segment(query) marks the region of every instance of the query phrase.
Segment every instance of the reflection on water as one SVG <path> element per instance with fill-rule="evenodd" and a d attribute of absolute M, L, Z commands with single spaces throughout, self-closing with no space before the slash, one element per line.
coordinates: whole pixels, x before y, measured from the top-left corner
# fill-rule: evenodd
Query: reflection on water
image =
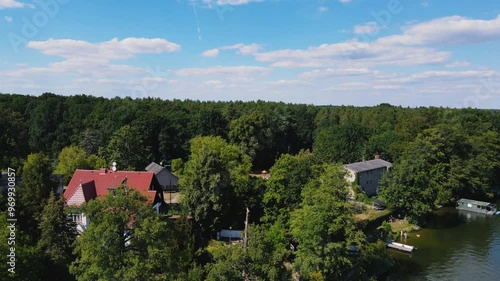
<path fill-rule="evenodd" d="M 390 280 L 449 280 L 458 281 L 463 280 L 500 281 L 500 216 L 492 216 L 464 211 L 458 211 L 453 208 L 443 208 L 435 213 L 430 219 L 426 228 L 414 233 L 409 234 L 406 243 L 417 247 L 418 249 L 413 255 L 408 255 L 392 252 L 396 258 L 400 261 L 404 277 L 399 276 Z"/>

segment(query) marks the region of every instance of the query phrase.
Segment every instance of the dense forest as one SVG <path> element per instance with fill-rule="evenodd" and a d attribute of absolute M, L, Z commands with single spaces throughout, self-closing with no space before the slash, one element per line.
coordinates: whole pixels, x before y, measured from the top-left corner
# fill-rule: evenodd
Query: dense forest
<path fill-rule="evenodd" d="M 14 168 L 22 180 L 16 191 L 18 220 L 16 242 L 17 263 L 15 275 L 2 275 L 1 280 L 107 280 L 383 280 L 394 263 L 381 240 L 373 239 L 354 217 L 356 206 L 347 200 L 348 186 L 342 165 L 370 159 L 376 154 L 394 165 L 383 177 L 379 196 L 393 209 L 405 212 L 411 222 L 424 224 L 426 216 L 439 205 L 452 205 L 460 197 L 489 201 L 500 186 L 500 112 L 495 110 L 436 108 L 405 108 L 384 103 L 374 107 L 326 106 L 264 102 L 209 102 L 153 99 L 105 98 L 82 95 L 68 97 L 47 93 L 37 97 L 11 94 L 0 94 L 0 169 Z M 96 169 L 109 166 L 115 160 L 121 170 L 143 170 L 152 161 L 167 163 L 180 178 L 181 218 L 174 221 L 155 214 L 138 193 L 120 188 L 115 196 L 93 200 L 83 207 L 92 222 L 88 230 L 78 237 L 68 219 L 63 197 L 54 193 L 54 184 L 48 176 L 54 173 L 62 174 L 66 184 L 76 169 Z M 243 229 L 247 207 L 250 215 L 248 244 L 227 245 L 214 241 L 216 231 L 229 228 Z M 6 242 L 10 231 L 6 226 L 7 196 L 1 195 L 0 239 Z M 130 214 L 134 214 L 131 243 L 122 240 L 122 234 L 130 225 Z M 250 176 L 263 170 L 270 171 L 269 180 Z M 8 256 L 9 246 L 2 241 L 0 248 L 2 257 Z M 7 272 L 7 263 L 1 262 L 0 271 Z"/>

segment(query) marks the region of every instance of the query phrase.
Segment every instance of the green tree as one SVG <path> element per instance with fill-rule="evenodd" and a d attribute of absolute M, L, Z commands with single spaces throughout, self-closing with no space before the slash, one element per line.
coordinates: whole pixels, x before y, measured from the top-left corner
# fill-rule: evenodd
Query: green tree
<path fill-rule="evenodd" d="M 70 139 L 67 132 L 63 130 L 59 130 L 59 126 L 64 119 L 63 116 L 65 108 L 64 103 L 64 97 L 55 95 L 50 93 L 45 93 L 39 97 L 34 104 L 34 108 L 30 108 L 29 129 L 29 143 L 30 147 L 33 152 L 43 152 L 52 156 L 69 143 Z"/>
<path fill-rule="evenodd" d="M 458 199 L 463 197 L 481 200 L 488 200 L 492 198 L 489 190 L 495 181 L 495 171 L 499 168 L 500 150 L 500 141 L 497 133 L 492 131 L 477 132 L 477 135 L 467 135 L 461 125 L 439 125 L 425 131 L 417 137 L 415 141 L 409 144 L 400 161 L 395 164 L 393 170 L 382 182 L 382 193 L 385 198 L 396 206 L 409 212 L 412 219 L 419 220 L 432 211 L 436 204 L 453 204 Z"/>
<path fill-rule="evenodd" d="M 271 177 L 266 183 L 267 186 L 263 201 L 265 205 L 265 220 L 271 222 L 280 218 L 283 222 L 288 223 L 289 214 L 292 210 L 296 209 L 301 201 L 301 192 L 306 183 L 311 179 L 312 173 L 312 166 L 318 162 L 314 154 L 308 151 L 302 151 L 296 155 L 283 154 L 270 170 Z"/>
<path fill-rule="evenodd" d="M 272 133 L 269 122 L 263 114 L 255 111 L 251 112 L 253 113 L 243 115 L 239 118 L 232 121 L 230 125 L 229 138 L 232 143 L 238 145 L 246 154 L 250 156 L 252 160 L 255 160 L 257 153 L 266 149 L 272 146 Z"/>
<path fill-rule="evenodd" d="M 155 214 L 152 208 L 146 204 L 146 199 L 135 190 L 123 186 L 107 196 L 90 201 L 83 209 L 91 222 L 87 229 L 76 241 L 75 253 L 77 257 L 70 267 L 70 272 L 75 275 L 77 280 L 175 280 L 187 275 L 193 256 L 193 242 L 188 225 L 176 224 L 170 221 L 165 221 Z"/>
<path fill-rule="evenodd" d="M 22 185 L 18 188 L 19 196 L 19 203 L 20 207 L 19 218 L 21 228 L 28 233 L 35 239 L 39 237 L 38 223 L 51 192 L 54 191 L 55 183 L 49 179 L 52 170 L 49 159 L 43 154 L 40 153 L 36 154 L 30 154 L 23 166 L 22 179 Z"/>
<path fill-rule="evenodd" d="M 23 117 L 20 113 L 10 110 L 4 110 L 0 109 L 0 168 L 14 167 L 18 167 L 23 159 L 27 156 L 28 147 L 27 132 L 26 126 Z"/>
<path fill-rule="evenodd" d="M 110 163 L 115 160 L 118 164 L 120 169 L 129 170 L 143 170 L 151 159 L 150 148 L 144 146 L 140 131 L 135 127 L 129 125 L 125 125 L 119 129 L 113 134 L 109 143 L 106 148 L 100 149 L 100 155 Z"/>
<path fill-rule="evenodd" d="M 394 165 L 391 172 L 386 175 L 381 182 L 381 194 L 386 200 L 397 208 L 401 208 L 408 212 L 410 219 L 417 221 L 433 210 L 437 201 L 439 192 L 446 179 L 446 167 L 444 144 L 441 140 L 435 136 L 430 135 L 425 138 L 420 138 L 410 145 L 400 161 Z"/>
<path fill-rule="evenodd" d="M 251 280 L 268 280 L 272 281 L 285 280 L 290 280 L 291 271 L 287 269 L 285 265 L 290 254 L 289 245 L 289 237 L 282 222 L 277 221 L 273 224 L 253 225 L 249 228 L 248 249 L 246 255 L 246 262 Z"/>
<path fill-rule="evenodd" d="M 206 281 L 235 280 L 243 280 L 242 274 L 245 263 L 245 253 L 241 245 L 233 245 L 227 246 L 222 242 L 213 242 L 207 247 L 207 251 L 209 254 L 211 259 L 211 263 L 208 263 L 205 267 L 207 274 Z"/>
<path fill-rule="evenodd" d="M 196 137 L 191 142 L 191 155 L 185 166 L 183 176 L 180 183 L 182 187 L 181 193 L 182 197 L 182 202 L 193 216 L 195 220 L 198 224 L 203 237 L 207 238 L 224 224 L 231 227 L 233 215 L 231 212 L 233 206 L 237 206 L 241 209 L 244 208 L 244 202 L 239 200 L 239 195 L 244 194 L 249 187 L 249 182 L 250 162 L 248 156 L 242 154 L 236 146 L 227 144 L 221 137 Z"/>
<path fill-rule="evenodd" d="M 68 217 L 64 210 L 65 202 L 63 195 L 58 199 L 52 192 L 42 213 L 40 223 L 40 229 L 41 235 L 38 241 L 38 246 L 43 254 L 48 259 L 43 261 L 47 267 L 53 268 L 52 276 L 52 280 L 69 280 L 73 279 L 69 272 L 69 265 L 73 259 L 72 250 L 73 252 L 73 244 L 77 235 L 76 230 L 76 225 Z"/>
<path fill-rule="evenodd" d="M 23 281 L 33 281 L 52 280 L 50 279 L 44 279 L 46 271 L 42 263 L 42 259 L 40 258 L 43 254 L 38 247 L 32 245 L 31 238 L 16 225 L 15 230 L 15 244 L 8 245 L 11 231 L 9 227 L 12 223 L 7 221 L 7 218 L 4 212 L 0 212 L 0 238 L 3 243 L 0 243 L 0 254 L 3 260 L 0 264 L 0 269 L 2 273 L 0 275 L 0 281 L 22 280 Z M 11 259 L 6 257 L 11 254 L 10 248 L 15 247 L 15 268 L 13 273 L 7 270 L 12 267 L 7 262 Z"/>
<path fill-rule="evenodd" d="M 398 135 L 393 131 L 386 131 L 379 134 L 374 135 L 367 141 L 365 153 L 365 159 L 372 159 L 374 155 L 378 153 L 381 159 L 391 162 L 393 161 L 393 154 L 392 145 L 398 143 Z"/>
<path fill-rule="evenodd" d="M 84 150 L 76 146 L 70 146 L 62 149 L 58 157 L 58 163 L 54 172 L 54 173 L 63 175 L 63 180 L 65 185 L 67 185 L 74 173 L 78 169 L 88 169 L 95 168 L 90 166 L 87 160 L 86 154 Z"/>
<path fill-rule="evenodd" d="M 86 167 L 89 169 L 97 169 L 104 168 L 108 166 L 105 160 L 102 158 L 96 155 L 92 154 L 93 155 L 89 155 L 86 160 Z"/>
<path fill-rule="evenodd" d="M 85 152 L 87 156 L 94 154 L 96 154 L 99 152 L 99 148 L 103 146 L 104 145 L 102 139 L 102 134 L 95 130 L 90 129 L 86 129 L 82 137 L 81 138 L 79 145 Z"/>
<path fill-rule="evenodd" d="M 178 158 L 171 160 L 171 169 L 172 173 L 173 173 L 178 176 L 182 175 L 183 173 L 185 163 L 184 163 L 183 159 L 179 158 Z"/>
<path fill-rule="evenodd" d="M 351 207 L 347 201 L 347 183 L 345 179 L 345 170 L 340 166 L 335 166 L 324 164 L 315 168 L 315 177 L 307 184 L 302 193 L 303 200 L 300 207 L 291 213 L 291 233 L 298 244 L 296 252 L 295 266 L 304 280 L 345 280 L 354 264 L 352 257 L 349 253 L 349 247 L 354 244 L 361 252 L 364 248 L 366 239 L 363 233 L 356 228 L 354 218 L 351 211 Z"/>
<path fill-rule="evenodd" d="M 317 133 L 314 145 L 314 152 L 322 161 L 330 163 L 344 163 L 344 164 L 356 162 L 361 160 L 364 154 L 366 142 L 370 136 L 370 130 L 358 123 L 350 122 L 345 124 L 331 127 L 321 130 Z"/>

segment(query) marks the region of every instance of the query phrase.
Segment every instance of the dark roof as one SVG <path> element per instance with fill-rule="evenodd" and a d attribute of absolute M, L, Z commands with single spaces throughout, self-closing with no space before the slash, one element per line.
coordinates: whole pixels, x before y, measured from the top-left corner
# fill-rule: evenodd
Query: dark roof
<path fill-rule="evenodd" d="M 97 197 L 95 183 L 93 179 L 92 181 L 85 183 L 82 184 L 82 191 L 84 195 L 85 201 L 88 202 L 88 201 Z"/>
<path fill-rule="evenodd" d="M 155 162 L 151 162 L 145 169 L 146 171 L 155 173 L 155 175 L 162 171 L 164 169 L 165 169 L 164 167 L 160 165 Z"/>
<path fill-rule="evenodd" d="M 382 168 L 392 167 L 392 163 L 389 162 L 381 159 L 376 159 L 372 160 L 361 162 L 354 163 L 345 165 L 344 167 L 354 172 L 360 172 L 372 170 Z"/>

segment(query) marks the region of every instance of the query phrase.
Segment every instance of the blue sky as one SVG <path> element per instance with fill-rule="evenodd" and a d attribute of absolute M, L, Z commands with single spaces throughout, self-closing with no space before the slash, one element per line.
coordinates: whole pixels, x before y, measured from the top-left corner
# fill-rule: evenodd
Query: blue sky
<path fill-rule="evenodd" d="M 432 106 L 500 108 L 500 3 L 496 0 L 205 0 L 99 1 L 95 0 L 0 0 L 0 74 L 2 78 L 0 92 L 39 95 L 45 91 L 64 95 L 85 94 L 108 97 L 120 96 L 212 100 L 262 100 L 312 104 L 355 105 L 375 105 L 381 103 L 408 106 Z"/>

